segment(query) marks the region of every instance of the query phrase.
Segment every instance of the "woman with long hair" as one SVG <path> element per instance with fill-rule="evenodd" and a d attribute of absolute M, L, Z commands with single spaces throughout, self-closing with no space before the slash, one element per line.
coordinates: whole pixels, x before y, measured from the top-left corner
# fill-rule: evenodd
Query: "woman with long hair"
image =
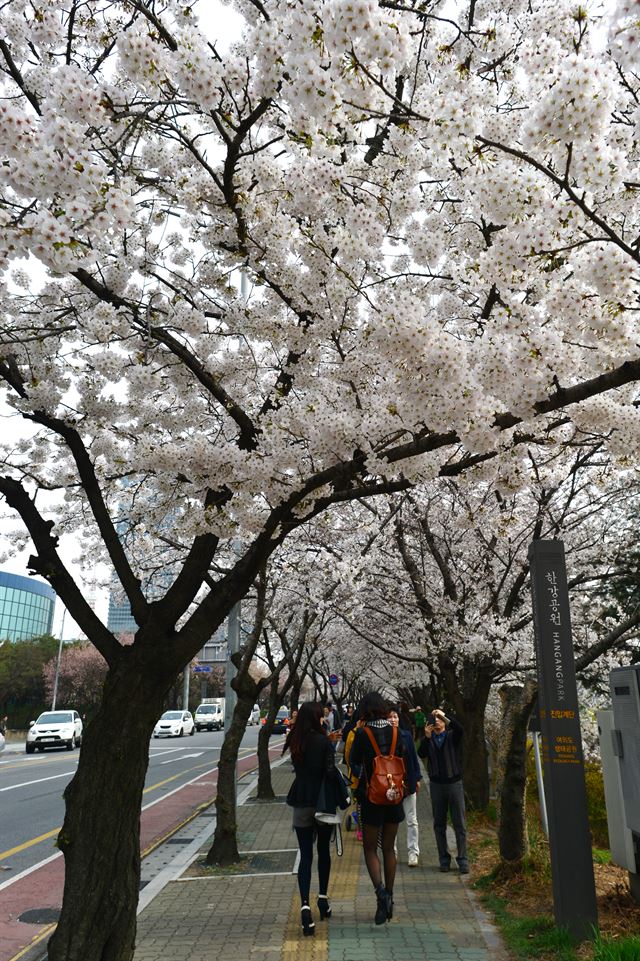
<path fill-rule="evenodd" d="M 331 908 L 328 898 L 328 887 L 331 867 L 330 844 L 333 826 L 314 821 L 316 806 L 323 778 L 336 778 L 334 751 L 321 721 L 323 714 L 322 704 L 316 702 L 305 702 L 300 706 L 295 725 L 290 731 L 287 740 L 287 746 L 291 753 L 295 777 L 287 798 L 287 803 L 293 807 L 293 826 L 296 832 L 300 851 L 300 859 L 298 871 L 298 883 L 301 901 L 301 919 L 304 936 L 315 934 L 315 925 L 309 902 L 312 868 L 314 837 L 317 841 L 319 894 L 316 902 L 321 920 L 331 917 Z"/>
<path fill-rule="evenodd" d="M 389 718 L 390 705 L 378 692 L 369 692 L 363 698 L 360 705 L 359 715 L 364 725 L 356 731 L 350 755 L 350 766 L 360 769 L 361 774 L 357 791 L 362 824 L 364 857 L 366 866 L 375 890 L 377 902 L 375 917 L 375 924 L 383 924 L 393 917 L 393 892 L 397 863 L 395 844 L 398 825 L 405 817 L 402 803 L 384 804 L 372 803 L 367 796 L 367 787 L 371 780 L 376 752 L 369 738 L 372 734 L 381 755 L 390 755 L 392 746 L 394 729 Z M 394 756 L 404 757 L 405 749 L 401 740 L 396 734 Z M 379 839 L 381 843 L 383 864 L 381 864 L 378 852 Z M 381 876 L 384 866 L 384 884 Z"/>

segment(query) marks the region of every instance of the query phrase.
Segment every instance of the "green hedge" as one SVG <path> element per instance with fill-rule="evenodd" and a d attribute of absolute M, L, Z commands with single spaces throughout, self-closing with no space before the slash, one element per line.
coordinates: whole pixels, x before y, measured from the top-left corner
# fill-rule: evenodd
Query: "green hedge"
<path fill-rule="evenodd" d="M 595 761 L 587 761 L 584 766 L 589 820 L 592 834 L 593 846 L 601 848 L 609 848 L 609 841 L 603 778 L 600 763 Z M 528 756 L 528 767 L 527 796 L 529 800 L 539 802 L 538 794 L 534 755 L 532 749 Z"/>

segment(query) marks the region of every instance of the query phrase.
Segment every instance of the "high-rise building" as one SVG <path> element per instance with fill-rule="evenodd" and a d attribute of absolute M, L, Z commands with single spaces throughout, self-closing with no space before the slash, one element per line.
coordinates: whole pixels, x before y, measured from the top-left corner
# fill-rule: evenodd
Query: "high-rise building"
<path fill-rule="evenodd" d="M 6 639 L 14 641 L 27 639 L 51 633 L 55 606 L 56 594 L 48 584 L 31 578 L 0 571 L 0 640 Z"/>
<path fill-rule="evenodd" d="M 118 596 L 110 591 L 109 600 L 107 626 L 110 631 L 117 635 L 124 634 L 134 634 L 138 631 L 138 626 L 131 612 L 130 602 L 125 598 L 124 600 L 118 600 Z"/>

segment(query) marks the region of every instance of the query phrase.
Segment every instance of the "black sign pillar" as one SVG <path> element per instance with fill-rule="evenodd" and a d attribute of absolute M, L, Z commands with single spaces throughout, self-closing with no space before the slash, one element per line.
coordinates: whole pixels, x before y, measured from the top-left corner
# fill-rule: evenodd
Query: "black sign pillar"
<path fill-rule="evenodd" d="M 548 817 L 555 919 L 557 923 L 581 939 L 592 937 L 598 922 L 580 728 L 563 542 L 554 540 L 538 540 L 531 543 L 529 550 L 539 693 L 538 698 L 542 745 L 545 793 Z"/>

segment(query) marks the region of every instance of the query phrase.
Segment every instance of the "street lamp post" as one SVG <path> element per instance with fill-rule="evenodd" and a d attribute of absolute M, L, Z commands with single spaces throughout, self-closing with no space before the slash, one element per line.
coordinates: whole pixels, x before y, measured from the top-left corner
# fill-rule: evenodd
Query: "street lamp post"
<path fill-rule="evenodd" d="M 66 606 L 63 610 L 62 623 L 61 623 L 59 644 L 56 665 L 51 710 L 54 711 L 56 706 L 60 667 L 62 650 L 64 639 L 64 626 L 66 614 Z"/>

